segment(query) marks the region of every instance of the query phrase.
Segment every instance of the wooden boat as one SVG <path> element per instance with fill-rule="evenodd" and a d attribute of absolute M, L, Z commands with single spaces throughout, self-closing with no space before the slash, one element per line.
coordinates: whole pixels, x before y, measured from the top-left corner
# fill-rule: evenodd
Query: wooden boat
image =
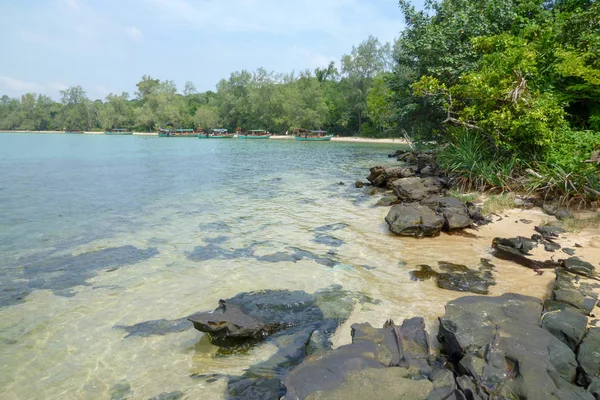
<path fill-rule="evenodd" d="M 297 131 L 294 136 L 296 141 L 330 141 L 334 135 L 327 135 L 327 131 L 318 130 L 316 131 L 307 131 L 303 132 Z"/>
<path fill-rule="evenodd" d="M 227 129 L 211 129 L 210 131 L 204 132 L 199 132 L 198 137 L 200 139 L 228 139 L 233 138 L 234 135 L 228 133 Z"/>
<path fill-rule="evenodd" d="M 263 129 L 255 129 L 257 130 L 252 130 L 248 131 L 244 134 L 243 135 L 239 134 L 237 136 L 238 139 L 269 139 L 272 135 L 265 130 Z"/>
<path fill-rule="evenodd" d="M 124 129 L 110 129 L 104 132 L 105 135 L 133 135 L 133 132 L 131 131 L 127 131 Z"/>
<path fill-rule="evenodd" d="M 158 132 L 158 136 L 161 137 L 196 137 L 199 135 L 198 134 L 195 130 L 191 129 L 163 129 L 159 128 Z"/>

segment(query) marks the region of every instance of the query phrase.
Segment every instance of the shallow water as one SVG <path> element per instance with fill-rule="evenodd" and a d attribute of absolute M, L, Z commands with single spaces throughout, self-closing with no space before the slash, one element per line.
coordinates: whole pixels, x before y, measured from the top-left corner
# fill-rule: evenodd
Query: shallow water
<path fill-rule="evenodd" d="M 0 399 L 46 399 L 149 398 L 163 392 L 182 391 L 187 398 L 219 399 L 224 397 L 225 381 L 209 382 L 191 377 L 198 374 L 240 374 L 248 367 L 271 356 L 276 350 L 269 344 L 255 347 L 247 353 L 222 358 L 204 336 L 194 329 L 157 336 L 127 336 L 127 332 L 113 327 L 160 319 L 178 319 L 197 311 L 215 309 L 218 299 L 231 297 L 240 292 L 264 289 L 299 289 L 310 293 L 337 284 L 349 291 L 363 293 L 381 302 L 355 303 L 353 314 L 334 335 L 335 346 L 350 342 L 350 325 L 356 321 L 380 325 L 389 318 L 397 321 L 421 314 L 431 328 L 446 302 L 463 294 L 437 289 L 432 281 L 414 282 L 407 273 L 419 264 L 437 265 L 438 260 L 476 265 L 481 257 L 490 257 L 485 231 L 480 240 L 446 235 L 434 240 L 404 240 L 389 234 L 383 220 L 388 208 L 373 207 L 377 199 L 354 187 L 354 181 L 367 175 L 369 166 L 391 162 L 385 155 L 399 146 L 349 143 L 221 140 L 207 141 L 184 138 L 114 137 L 83 135 L 0 134 Z M 547 291 L 548 278 L 522 275 L 522 269 L 494 259 L 497 284 L 491 288 L 492 295 L 512 291 L 541 296 Z"/>

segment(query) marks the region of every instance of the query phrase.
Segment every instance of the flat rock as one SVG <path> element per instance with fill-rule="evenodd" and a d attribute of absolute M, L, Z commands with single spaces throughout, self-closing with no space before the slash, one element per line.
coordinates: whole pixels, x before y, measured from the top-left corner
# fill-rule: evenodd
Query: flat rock
<path fill-rule="evenodd" d="M 600 376 L 600 328 L 593 327 L 589 329 L 578 349 L 577 359 L 583 374 L 583 383 L 588 384 L 593 381 L 597 381 Z"/>
<path fill-rule="evenodd" d="M 568 346 L 571 350 L 575 352 L 586 332 L 587 328 L 588 320 L 581 312 L 574 308 L 566 306 L 561 310 L 551 311 L 544 314 L 542 320 L 542 327 L 547 330 L 556 337 Z"/>
<path fill-rule="evenodd" d="M 438 236 L 445 222 L 443 217 L 437 214 L 428 207 L 414 203 L 407 204 L 399 204 L 392 207 L 385 219 L 391 232 L 403 236 L 424 237 Z"/>
<path fill-rule="evenodd" d="M 598 277 L 594 266 L 590 263 L 582 260 L 577 257 L 571 257 L 562 261 L 562 264 L 565 269 L 570 272 L 590 278 Z"/>
<path fill-rule="evenodd" d="M 493 266 L 488 260 L 482 260 L 481 267 L 477 270 L 471 269 L 466 266 L 462 265 L 444 262 L 439 263 L 440 269 L 444 272 L 437 274 L 437 286 L 443 289 L 481 294 L 487 294 L 489 286 L 496 284 L 492 274 Z"/>

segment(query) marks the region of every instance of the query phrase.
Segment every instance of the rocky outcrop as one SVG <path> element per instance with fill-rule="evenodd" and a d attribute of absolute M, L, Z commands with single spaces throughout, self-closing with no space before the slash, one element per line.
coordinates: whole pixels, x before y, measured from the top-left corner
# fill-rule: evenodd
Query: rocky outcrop
<path fill-rule="evenodd" d="M 426 199 L 434 195 L 439 194 L 443 186 L 442 181 L 435 177 L 419 178 L 421 177 L 411 177 L 409 178 L 397 179 L 392 184 L 392 189 L 399 199 L 405 202 L 418 202 Z"/>
<path fill-rule="evenodd" d="M 445 221 L 443 229 L 444 231 L 449 232 L 473 226 L 475 223 L 471 217 L 467 205 L 457 198 L 449 197 L 433 196 L 420 203 L 429 207 L 438 214 L 443 216 Z"/>
<path fill-rule="evenodd" d="M 408 204 L 399 204 L 392 207 L 385 219 L 391 232 L 401 236 L 428 237 L 439 235 L 444 225 L 444 218 L 433 211 L 428 207 L 413 202 Z"/>
<path fill-rule="evenodd" d="M 410 167 L 397 167 L 393 168 L 378 166 L 376 166 L 370 169 L 370 175 L 366 178 L 373 186 L 382 187 L 389 187 L 393 181 L 397 180 L 402 178 L 411 177 L 415 175 L 414 169 Z"/>

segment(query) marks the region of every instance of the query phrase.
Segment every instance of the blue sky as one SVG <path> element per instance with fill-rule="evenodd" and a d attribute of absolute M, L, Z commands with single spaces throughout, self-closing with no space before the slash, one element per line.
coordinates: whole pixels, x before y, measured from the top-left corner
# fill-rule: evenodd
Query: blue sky
<path fill-rule="evenodd" d="M 0 95 L 18 96 L 28 92 L 44 93 L 58 99 L 58 91 L 72 85 L 81 85 L 92 99 L 103 98 L 109 93 L 134 92 L 136 84 L 145 73 L 157 78 L 174 80 L 180 91 L 187 80 L 194 83 L 199 91 L 214 90 L 217 82 L 234 71 L 243 69 L 252 70 L 262 66 L 275 72 L 288 72 L 325 66 L 338 59 L 371 34 L 383 41 L 392 41 L 404 27 L 397 0 L 0 0 L 0 53 L 3 59 L 0 63 Z"/>

